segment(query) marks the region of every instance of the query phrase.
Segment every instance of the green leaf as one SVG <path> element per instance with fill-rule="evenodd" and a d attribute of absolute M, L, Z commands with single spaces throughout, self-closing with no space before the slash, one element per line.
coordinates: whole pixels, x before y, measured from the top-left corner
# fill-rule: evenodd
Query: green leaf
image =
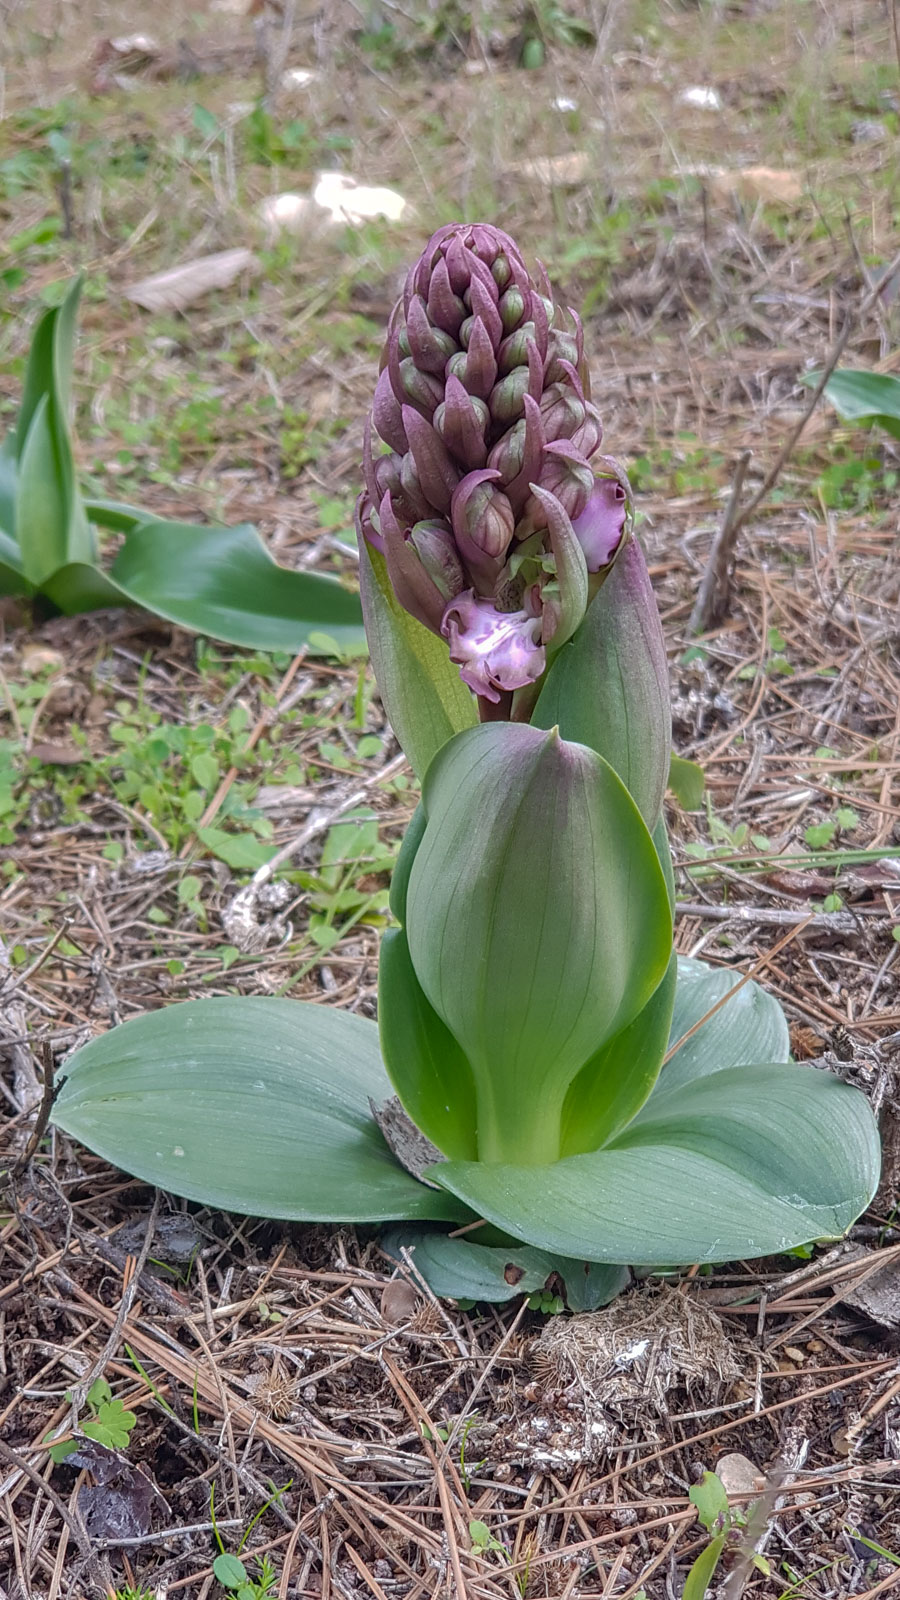
<path fill-rule="evenodd" d="M 879 1133 L 864 1095 L 818 1069 L 792 1065 L 737 1066 L 688 1081 L 678 1092 L 651 1097 L 635 1122 L 602 1151 L 570 1157 L 543 1168 L 537 1184 L 533 1167 L 453 1162 L 432 1167 L 427 1174 L 455 1194 L 480 1216 L 538 1248 L 604 1262 L 719 1262 L 778 1253 L 814 1239 L 840 1237 L 867 1205 L 878 1184 L 880 1161 Z"/>
<path fill-rule="evenodd" d="M 53 1116 L 56 1125 L 126 1171 L 187 1198 L 249 1215 L 320 1221 L 457 1220 L 464 1214 L 456 1203 L 419 1183 L 396 1163 L 369 1114 L 369 1099 L 381 1104 L 392 1092 L 380 1058 L 376 1023 L 330 1007 L 284 999 L 223 997 L 182 1003 L 134 1019 L 93 1040 L 70 1058 Z"/>
<path fill-rule="evenodd" d="M 531 718 L 533 727 L 558 727 L 563 738 L 586 745 L 606 760 L 626 785 L 651 832 L 660 816 L 668 769 L 671 739 L 671 713 L 666 650 L 658 611 L 641 547 L 633 537 L 621 553 L 575 634 L 553 662 Z"/>
<path fill-rule="evenodd" d="M 563 1110 L 560 1154 L 566 1156 L 594 1150 L 630 1123 L 651 1092 L 658 1077 L 669 1039 L 677 982 L 677 959 L 673 952 L 665 977 L 637 1017 L 605 1043 L 580 1071 L 569 1088 Z"/>
<path fill-rule="evenodd" d="M 93 541 L 76 486 L 71 447 L 66 426 L 61 420 L 59 405 L 51 392 L 38 400 L 19 458 L 16 488 L 15 529 L 24 571 L 30 582 L 38 586 L 67 562 L 90 560 L 93 555 Z"/>
<path fill-rule="evenodd" d="M 458 668 L 450 661 L 448 645 L 401 608 L 393 593 L 383 557 L 360 538 L 360 593 L 373 669 L 387 717 L 417 776 L 422 780 L 433 757 L 452 736 L 476 724 L 478 719 L 474 697 L 462 682 Z"/>
<path fill-rule="evenodd" d="M 139 526 L 145 525 L 157 520 L 165 521 L 161 518 L 157 519 L 152 512 L 139 509 L 124 503 L 90 499 L 84 502 L 86 513 L 90 520 L 101 526 L 116 531 L 127 533 Z"/>
<path fill-rule="evenodd" d="M 833 373 L 827 382 L 824 393 L 843 420 L 867 426 L 876 424 L 896 438 L 900 438 L 900 378 L 859 369 L 843 369 Z M 821 378 L 821 372 L 804 374 L 801 381 L 810 387 L 815 387 Z"/>
<path fill-rule="evenodd" d="M 555 1269 L 555 1260 L 550 1254 L 516 1242 L 501 1246 L 486 1246 L 434 1232 L 413 1233 L 407 1230 L 391 1230 L 383 1237 L 382 1246 L 389 1255 L 399 1260 L 402 1248 L 409 1250 L 416 1268 L 439 1297 L 485 1302 L 502 1303 L 542 1288 Z"/>
<path fill-rule="evenodd" d="M 213 1562 L 213 1573 L 218 1582 L 224 1587 L 231 1590 L 235 1590 L 247 1582 L 247 1573 L 243 1562 L 236 1556 L 226 1553 L 220 1553 Z"/>
<path fill-rule="evenodd" d="M 456 1238 L 422 1229 L 417 1230 L 391 1229 L 381 1239 L 382 1249 L 399 1261 L 404 1248 L 410 1251 L 415 1267 L 436 1295 L 463 1301 L 502 1303 L 518 1296 L 542 1290 L 550 1276 L 557 1273 L 564 1283 L 567 1303 L 573 1311 L 594 1310 L 609 1303 L 626 1285 L 630 1277 L 627 1268 L 571 1260 L 510 1241 L 504 1245 L 483 1245 L 467 1238 Z"/>
<path fill-rule="evenodd" d="M 705 1471 L 700 1481 L 689 1489 L 689 1500 L 697 1509 L 698 1520 L 708 1532 L 712 1532 L 718 1517 L 728 1518 L 729 1510 L 728 1496 L 720 1478 L 713 1472 Z"/>
<path fill-rule="evenodd" d="M 754 981 L 747 982 L 686 1040 L 685 1036 L 739 983 L 741 974 L 731 969 L 710 967 L 706 962 L 678 956 L 678 976 L 669 1047 L 680 1046 L 663 1069 L 653 1091 L 653 1099 L 676 1090 L 695 1078 L 733 1066 L 751 1067 L 760 1062 L 787 1063 L 790 1057 L 789 1029 L 779 1003 Z"/>
<path fill-rule="evenodd" d="M 429 1003 L 451 1030 L 472 1066 L 476 1089 L 479 1157 L 483 1160 L 551 1161 L 559 1152 L 561 1111 L 568 1086 L 587 1060 L 641 1011 L 665 974 L 671 950 L 671 917 L 663 872 L 650 836 L 628 792 L 610 766 L 592 751 L 531 727 L 495 722 L 462 733 L 441 751 L 428 772 L 422 799 L 428 821 L 409 874 L 406 928 L 413 967 Z"/>
<path fill-rule="evenodd" d="M 52 1461 L 56 1464 L 61 1464 L 78 1449 L 78 1439 L 71 1438 L 49 1446 L 49 1454 Z"/>
<path fill-rule="evenodd" d="M 379 957 L 379 1025 L 383 1059 L 393 1086 L 413 1122 L 445 1155 L 459 1159 L 477 1159 L 475 1090 L 471 1067 L 460 1045 L 429 1002 L 414 972 L 405 931 L 391 928 L 382 938 Z"/>
<path fill-rule="evenodd" d="M 331 578 L 280 567 L 272 560 L 255 529 L 249 525 L 221 528 L 149 520 L 128 533 L 109 575 L 128 600 L 195 632 L 251 649 L 297 651 L 305 646 L 312 654 L 321 653 L 321 642 L 312 639 L 317 630 L 326 630 L 346 654 L 365 653 L 365 644 L 359 598 Z"/>
<path fill-rule="evenodd" d="M 62 409 L 62 418 L 67 420 L 71 391 L 71 374 L 75 324 L 82 282 L 78 277 L 73 282 L 62 304 L 45 311 L 36 325 L 30 347 L 16 429 L 16 453 L 21 457 L 34 416 L 42 399 L 53 393 Z"/>
<path fill-rule="evenodd" d="M 101 1377 L 95 1380 L 86 1396 L 88 1404 L 96 1409 L 103 1404 L 112 1401 L 112 1391 L 108 1381 Z"/>
<path fill-rule="evenodd" d="M 705 790 L 705 776 L 702 768 L 699 764 L 678 756 L 673 753 L 670 758 L 668 788 L 677 800 L 681 808 L 686 811 L 696 811 L 701 808 Z"/>
<path fill-rule="evenodd" d="M 15 537 L 15 508 L 17 475 L 18 471 L 15 434 L 10 432 L 0 445 L 0 558 L 18 564 L 20 557 Z"/>
<path fill-rule="evenodd" d="M 704 1600 L 725 1545 L 725 1535 L 721 1534 L 713 1540 L 694 1562 L 687 1576 L 681 1600 Z"/>
<path fill-rule="evenodd" d="M 250 833 L 235 834 L 210 826 L 198 830 L 197 836 L 201 843 L 215 856 L 236 871 L 256 871 L 276 854 L 276 846 L 264 843 Z"/>

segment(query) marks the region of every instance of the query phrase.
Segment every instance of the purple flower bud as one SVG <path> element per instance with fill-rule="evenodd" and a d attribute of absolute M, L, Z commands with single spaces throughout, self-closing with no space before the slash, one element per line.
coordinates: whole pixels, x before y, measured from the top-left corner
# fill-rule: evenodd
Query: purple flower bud
<path fill-rule="evenodd" d="M 426 418 L 430 418 L 443 396 L 443 385 L 437 377 L 418 368 L 412 357 L 399 361 L 397 368 L 397 381 L 395 382 L 393 369 L 389 367 L 393 390 L 402 406 L 412 406 Z"/>
<path fill-rule="evenodd" d="M 394 515 L 389 495 L 384 497 L 379 513 L 384 553 L 391 585 L 401 606 L 431 631 L 439 634 L 447 597 L 433 580 L 410 537 L 399 525 Z"/>
<path fill-rule="evenodd" d="M 429 318 L 439 328 L 455 337 L 466 311 L 463 301 L 452 289 L 446 261 L 442 258 L 434 269 L 430 279 L 426 304 Z"/>
<path fill-rule="evenodd" d="M 432 424 L 411 407 L 403 407 L 403 424 L 409 440 L 409 448 L 415 464 L 416 474 L 427 503 L 423 515 L 427 515 L 429 505 L 443 514 L 449 510 L 452 496 L 461 475 L 454 465 L 444 442 Z"/>
<path fill-rule="evenodd" d="M 473 278 L 470 291 L 471 309 L 473 315 L 481 320 L 491 340 L 493 346 L 498 346 L 503 336 L 503 326 L 496 302 L 496 287 L 488 274 L 489 281 L 494 291 L 493 298 L 479 278 Z"/>
<path fill-rule="evenodd" d="M 539 408 L 529 393 L 524 398 L 524 419 L 508 432 L 488 456 L 488 466 L 495 468 L 500 472 L 502 484 L 515 511 L 520 513 L 529 498 L 531 481 L 539 476 L 541 459 L 545 441 Z"/>
<path fill-rule="evenodd" d="M 586 406 L 569 384 L 559 382 L 546 387 L 541 398 L 540 407 L 545 432 L 548 440 L 564 438 L 570 439 L 583 424 L 586 416 Z"/>
<path fill-rule="evenodd" d="M 608 566 L 619 548 L 624 532 L 627 510 L 627 494 L 622 484 L 613 478 L 597 478 L 586 505 L 580 514 L 573 519 L 573 528 L 584 553 L 588 571 L 597 572 Z"/>
<path fill-rule="evenodd" d="M 486 453 L 485 436 L 489 420 L 489 411 L 484 401 L 470 395 L 456 377 L 448 376 L 445 388 L 446 399 L 435 411 L 433 421 L 434 427 L 454 457 L 471 471 L 484 464 Z"/>
<path fill-rule="evenodd" d="M 409 542 L 415 549 L 427 574 L 445 601 L 455 598 L 466 587 L 466 579 L 451 531 L 446 524 L 432 520 L 417 523 L 410 532 Z"/>
<path fill-rule="evenodd" d="M 451 517 L 454 534 L 461 545 L 471 544 L 495 561 L 504 558 L 515 530 L 515 519 L 512 507 L 506 495 L 497 486 L 498 474 L 489 468 L 470 473 L 462 479 L 454 493 L 451 505 Z"/>
<path fill-rule="evenodd" d="M 394 450 L 402 454 L 408 449 L 408 443 L 402 423 L 401 406 L 393 390 L 390 371 L 386 366 L 380 374 L 376 385 L 372 409 L 372 420 L 380 438 Z"/>
<path fill-rule="evenodd" d="M 507 333 L 511 333 L 519 324 L 525 315 L 526 309 L 526 295 L 517 285 L 506 291 L 501 297 L 499 304 L 499 311 L 503 327 Z"/>
<path fill-rule="evenodd" d="M 457 349 L 456 341 L 447 333 L 430 323 L 425 301 L 417 294 L 411 299 L 406 320 L 406 336 L 409 352 L 417 367 L 441 377 L 447 362 Z"/>
<path fill-rule="evenodd" d="M 572 443 L 585 458 L 591 458 L 599 447 L 603 436 L 603 429 L 601 420 L 598 413 L 593 405 L 587 403 L 585 409 L 585 420 L 572 436 Z"/>
<path fill-rule="evenodd" d="M 478 597 L 469 589 L 452 600 L 445 610 L 441 631 L 449 642 L 451 659 L 460 665 L 462 678 L 475 693 L 494 703 L 499 701 L 501 692 L 514 690 L 539 680 L 545 668 L 545 651 L 540 641 L 541 619 L 537 603 L 529 593 L 523 610 L 503 613 L 497 610 L 492 600 Z"/>
<path fill-rule="evenodd" d="M 453 369 L 454 376 L 459 377 L 468 392 L 484 400 L 488 399 L 497 378 L 497 364 L 494 348 L 485 325 L 479 317 L 475 317 L 471 323 L 468 346 L 462 370 Z M 448 373 L 456 359 L 452 358 L 448 365 Z"/>

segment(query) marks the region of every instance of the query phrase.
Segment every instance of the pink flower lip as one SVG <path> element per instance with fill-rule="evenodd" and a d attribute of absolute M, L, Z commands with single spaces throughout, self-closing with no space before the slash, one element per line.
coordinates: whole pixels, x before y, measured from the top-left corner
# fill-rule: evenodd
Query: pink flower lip
<path fill-rule="evenodd" d="M 511 612 L 498 611 L 492 599 L 477 597 L 471 589 L 455 597 L 445 609 L 441 630 L 449 642 L 451 659 L 460 666 L 462 679 L 477 694 L 493 702 L 499 701 L 500 692 L 518 689 L 538 680 L 545 670 L 546 658 L 541 639 L 542 620 L 539 607 L 531 592 L 525 596 L 525 608 Z"/>

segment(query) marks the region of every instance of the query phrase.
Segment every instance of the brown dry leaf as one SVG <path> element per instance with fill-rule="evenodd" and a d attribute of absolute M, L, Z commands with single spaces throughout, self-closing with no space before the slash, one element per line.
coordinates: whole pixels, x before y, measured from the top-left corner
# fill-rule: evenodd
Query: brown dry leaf
<path fill-rule="evenodd" d="M 396 1326 L 411 1320 L 418 1308 L 420 1298 L 412 1284 L 407 1279 L 397 1278 L 388 1282 L 383 1289 L 381 1299 L 381 1315 L 386 1322 Z"/>
<path fill-rule="evenodd" d="M 724 201 L 736 195 L 741 199 L 753 203 L 760 201 L 774 204 L 793 205 L 801 199 L 804 188 L 799 177 L 791 171 L 758 166 L 735 170 L 715 169 L 709 173 L 709 185 L 714 197 Z"/>
<path fill-rule="evenodd" d="M 145 278 L 124 290 L 125 297 L 149 311 L 183 311 L 191 304 L 210 293 L 228 288 L 245 272 L 257 273 L 262 269 L 258 257 L 247 248 L 240 247 L 204 256 Z"/>
<path fill-rule="evenodd" d="M 85 751 L 73 743 L 62 741 L 38 741 L 31 747 L 30 754 L 36 759 L 44 764 L 65 766 L 77 764 L 85 759 Z"/>
<path fill-rule="evenodd" d="M 557 185 L 566 186 L 577 186 L 590 178 L 594 169 L 594 159 L 588 151 L 575 151 L 560 156 L 529 158 L 510 163 L 505 170 L 510 175 L 536 181 L 550 187 Z"/>
<path fill-rule="evenodd" d="M 846 1291 L 842 1297 L 845 1302 L 884 1328 L 894 1330 L 900 1328 L 900 1270 L 895 1258 L 881 1269 Z"/>

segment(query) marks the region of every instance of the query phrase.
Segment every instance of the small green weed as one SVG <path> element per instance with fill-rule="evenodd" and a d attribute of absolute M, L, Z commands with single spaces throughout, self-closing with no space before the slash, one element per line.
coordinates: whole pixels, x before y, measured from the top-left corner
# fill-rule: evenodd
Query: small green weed
<path fill-rule="evenodd" d="M 292 1487 L 292 1479 L 284 1487 L 273 1491 L 248 1524 L 241 1539 L 236 1555 L 226 1551 L 216 1519 L 215 1508 L 215 1483 L 210 1484 L 210 1518 L 219 1552 L 213 1563 L 214 1575 L 223 1588 L 235 1593 L 237 1600 L 268 1600 L 277 1576 L 275 1569 L 266 1555 L 257 1559 L 258 1575 L 255 1579 L 249 1577 L 245 1564 L 240 1558 L 253 1529 L 271 1505 L 278 1500 Z"/>
<path fill-rule="evenodd" d="M 109 1449 L 127 1449 L 131 1433 L 137 1421 L 136 1414 L 126 1409 L 122 1401 L 113 1398 L 111 1388 L 104 1378 L 98 1378 L 87 1393 L 86 1399 L 91 1412 L 90 1418 L 80 1424 L 80 1431 L 87 1437 Z M 78 1440 L 73 1438 L 50 1445 L 49 1455 L 56 1464 L 64 1461 L 78 1449 Z"/>

